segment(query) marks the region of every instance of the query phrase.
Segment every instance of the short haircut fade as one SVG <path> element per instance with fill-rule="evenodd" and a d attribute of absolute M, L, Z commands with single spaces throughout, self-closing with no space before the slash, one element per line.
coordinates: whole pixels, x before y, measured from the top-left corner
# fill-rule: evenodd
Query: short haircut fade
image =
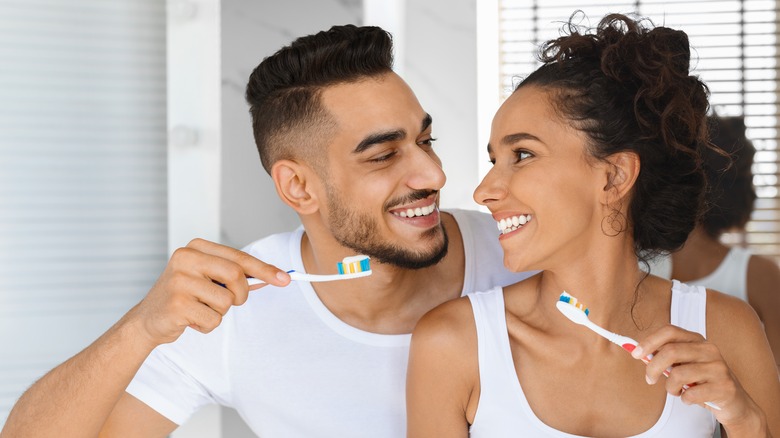
<path fill-rule="evenodd" d="M 339 25 L 318 33 L 299 38 L 262 61 L 250 75 L 246 90 L 246 99 L 249 104 L 254 137 L 263 166 L 269 174 L 273 165 L 277 160 L 305 155 L 316 158 L 313 142 L 321 141 L 332 121 L 320 101 L 321 90 L 328 86 L 359 81 L 366 78 L 378 76 L 391 71 L 393 62 L 392 39 L 389 33 L 378 27 L 369 26 Z"/>

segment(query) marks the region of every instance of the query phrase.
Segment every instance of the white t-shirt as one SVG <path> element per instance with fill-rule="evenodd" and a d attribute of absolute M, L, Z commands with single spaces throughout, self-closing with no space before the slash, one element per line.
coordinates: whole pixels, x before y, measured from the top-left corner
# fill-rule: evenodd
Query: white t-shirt
<path fill-rule="evenodd" d="M 231 309 L 219 327 L 207 336 L 188 328 L 176 342 L 158 347 L 145 362 L 126 391 L 177 424 L 181 424 L 203 405 L 215 403 L 235 408 L 255 433 L 264 438 L 325 437 L 404 437 L 406 432 L 405 383 L 410 334 L 386 335 L 362 331 L 343 322 L 325 307 L 309 283 L 293 282 L 286 288 L 268 286 L 251 294 L 246 304 Z M 495 221 L 488 215 L 473 211 L 451 211 L 459 225 L 465 249 L 465 272 L 463 294 L 517 282 L 530 274 L 509 273 L 503 266 L 503 254 L 498 242 Z M 283 269 L 304 270 L 299 249 L 303 229 L 274 235 L 249 245 L 245 251 L 260 259 Z"/>
<path fill-rule="evenodd" d="M 559 431 L 542 422 L 534 413 L 520 383 L 512 356 L 507 329 L 503 292 L 500 287 L 489 291 L 470 294 L 469 299 L 472 305 L 477 333 L 480 392 L 477 411 L 469 432 L 472 438 L 501 438 L 505 437 L 544 438 L 584 438 L 579 436 Z M 716 419 L 708 410 L 700 406 L 684 404 L 679 397 L 667 395 L 663 411 L 653 427 L 631 438 L 711 438 L 717 427 Z M 673 284 L 670 321 L 674 325 L 706 336 L 706 290 L 699 286 L 690 286 L 675 280 Z M 566 408 L 562 405 L 561 414 L 565 416 Z M 592 403 L 588 399 L 581 403 Z"/>

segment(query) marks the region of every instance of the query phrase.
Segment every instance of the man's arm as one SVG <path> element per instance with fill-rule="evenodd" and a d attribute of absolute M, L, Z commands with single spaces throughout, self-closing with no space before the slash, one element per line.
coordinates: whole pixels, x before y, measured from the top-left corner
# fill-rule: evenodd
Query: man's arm
<path fill-rule="evenodd" d="M 11 412 L 0 436 L 5 437 L 67 436 L 96 436 L 114 407 L 129 383 L 145 359 L 156 345 L 142 337 L 135 320 L 126 316 L 91 345 L 74 357 L 52 370 L 31 387 L 20 399 Z M 164 436 L 175 428 L 174 424 L 155 412 L 165 423 L 159 434 L 146 436 Z M 153 422 L 157 427 L 163 422 L 147 414 L 139 418 L 138 426 Z"/>
<path fill-rule="evenodd" d="M 128 393 L 124 393 L 118 401 L 108 419 L 103 426 L 99 438 L 113 438 L 121 436 L 123 438 L 133 438 L 164 437 L 170 434 L 178 425 L 163 416 L 144 403 Z"/>
<path fill-rule="evenodd" d="M 231 306 L 243 304 L 248 299 L 249 287 L 246 279 L 248 275 L 278 286 L 289 284 L 289 276 L 275 267 L 266 264 L 238 250 L 203 240 L 197 239 L 174 253 L 161 276 L 145 298 L 91 345 L 47 374 L 26 391 L 11 411 L 0 438 L 48 436 L 69 437 L 97 436 L 105 424 L 111 436 L 128 436 L 131 431 L 139 436 L 164 436 L 175 428 L 175 424 L 126 394 L 125 390 L 144 361 L 156 346 L 176 340 L 188 326 L 205 334 L 217 327 Z M 149 428 L 147 433 L 138 432 L 142 425 Z"/>

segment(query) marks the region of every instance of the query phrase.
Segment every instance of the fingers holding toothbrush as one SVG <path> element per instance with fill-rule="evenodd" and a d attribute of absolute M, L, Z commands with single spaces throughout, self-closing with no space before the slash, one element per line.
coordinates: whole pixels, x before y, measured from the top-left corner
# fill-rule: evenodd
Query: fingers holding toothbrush
<path fill-rule="evenodd" d="M 671 325 L 666 325 L 644 338 L 631 355 L 638 359 L 649 357 L 646 373 L 648 384 L 654 384 L 662 380 L 668 393 L 680 397 L 684 403 L 701 405 L 711 410 L 720 423 L 726 427 L 730 424 L 743 424 L 761 417 L 761 410 L 744 389 L 722 356 L 718 347 L 699 334 Z"/>
<path fill-rule="evenodd" d="M 175 341 L 188 326 L 204 333 L 210 332 L 220 324 L 223 317 L 232 306 L 244 304 L 250 291 L 247 276 L 263 279 L 264 284 L 251 287 L 251 291 L 269 284 L 283 286 L 291 281 L 286 273 L 243 252 L 226 246 L 196 238 L 186 246 L 175 251 L 163 272 L 145 298 L 127 314 L 127 318 L 135 322 L 141 333 L 153 346 Z"/>

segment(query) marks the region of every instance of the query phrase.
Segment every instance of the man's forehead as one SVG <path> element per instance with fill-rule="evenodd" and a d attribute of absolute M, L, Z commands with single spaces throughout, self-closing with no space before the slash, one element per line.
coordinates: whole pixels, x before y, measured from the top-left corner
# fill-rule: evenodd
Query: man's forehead
<path fill-rule="evenodd" d="M 369 131 L 379 128 L 399 128 L 410 123 L 418 126 L 422 119 L 426 117 L 426 113 L 421 106 L 410 88 L 399 76 L 392 72 L 382 75 L 368 78 L 355 82 L 338 84 L 324 88 L 321 95 L 321 104 L 339 126 L 345 128 L 353 128 L 362 127 Z"/>

